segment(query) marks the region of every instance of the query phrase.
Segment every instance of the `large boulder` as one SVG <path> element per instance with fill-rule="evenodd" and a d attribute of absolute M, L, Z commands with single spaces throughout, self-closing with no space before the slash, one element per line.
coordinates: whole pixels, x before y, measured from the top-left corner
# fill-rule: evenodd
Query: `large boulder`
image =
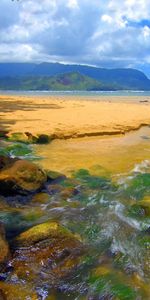
<path fill-rule="evenodd" d="M 9 195 L 17 193 L 35 192 L 37 190 L 41 188 L 46 181 L 47 177 L 44 171 L 41 170 L 38 166 L 31 162 L 24 160 L 16 160 L 4 158 L 1 158 L 0 163 L 1 161 L 0 176 L 0 189 L 2 194 L 7 194 Z"/>
<path fill-rule="evenodd" d="M 52 286 L 57 284 L 63 278 L 76 268 L 79 264 L 84 251 L 83 245 L 78 237 L 77 237 L 68 230 L 56 222 L 47 221 L 48 222 L 35 226 L 22 233 L 15 239 L 14 243 L 14 250 L 13 259 L 11 263 L 13 269 L 13 273 L 18 278 L 31 284 L 37 285 L 42 279 L 42 283 L 47 282 Z"/>

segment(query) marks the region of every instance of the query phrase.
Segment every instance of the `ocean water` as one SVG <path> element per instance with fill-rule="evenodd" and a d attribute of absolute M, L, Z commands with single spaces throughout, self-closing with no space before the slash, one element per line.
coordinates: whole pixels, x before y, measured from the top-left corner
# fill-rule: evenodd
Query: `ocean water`
<path fill-rule="evenodd" d="M 15 90 L 5 91 L 1 90 L 0 93 L 2 95 L 17 95 L 32 96 L 36 95 L 37 96 L 52 96 L 58 95 L 69 96 L 88 96 L 92 97 L 99 96 L 97 97 L 106 96 L 141 96 L 146 97 L 150 96 L 150 91 L 110 91 L 13 91 Z"/>

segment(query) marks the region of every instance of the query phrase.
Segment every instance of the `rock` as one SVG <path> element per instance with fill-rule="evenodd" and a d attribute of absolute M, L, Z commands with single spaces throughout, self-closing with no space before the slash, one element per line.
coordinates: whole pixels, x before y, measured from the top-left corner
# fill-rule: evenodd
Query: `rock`
<path fill-rule="evenodd" d="M 64 188 L 60 185 L 58 184 L 48 184 L 46 188 L 47 188 L 47 193 L 48 191 L 49 195 L 54 195 L 59 193 L 63 191 Z"/>
<path fill-rule="evenodd" d="M 40 204 L 46 204 L 50 202 L 51 200 L 51 196 L 44 192 L 40 192 L 40 193 L 35 194 L 32 199 L 32 203 L 39 205 Z"/>
<path fill-rule="evenodd" d="M 61 191 L 60 195 L 63 199 L 67 199 L 77 195 L 79 192 L 77 188 L 71 187 L 67 187 L 65 188 Z"/>
<path fill-rule="evenodd" d="M 5 168 L 7 168 L 13 165 L 13 163 L 18 159 L 11 158 L 7 156 L 8 157 L 4 156 L 0 156 L 0 171 Z"/>
<path fill-rule="evenodd" d="M 66 179 L 66 176 L 63 174 L 55 171 L 47 170 L 46 171 L 47 177 L 49 181 L 53 181 L 53 183 L 59 183 L 61 181 Z"/>
<path fill-rule="evenodd" d="M 13 259 L 11 263 L 12 266 L 16 275 L 23 280 L 31 282 L 37 284 L 39 280 L 46 281 L 52 286 L 58 282 L 60 282 L 60 279 L 69 274 L 72 270 L 78 266 L 81 261 L 81 257 L 84 251 L 83 245 L 79 239 L 75 236 L 68 230 L 56 222 L 49 222 L 51 221 L 38 225 L 37 225 L 22 233 L 18 236 L 14 242 L 15 247 L 14 252 Z"/>
<path fill-rule="evenodd" d="M 0 270 L 4 262 L 5 263 L 7 261 L 9 254 L 9 247 L 7 242 L 5 238 L 5 233 L 3 225 L 0 222 Z"/>
<path fill-rule="evenodd" d="M 74 235 L 67 229 L 59 224 L 60 223 L 54 222 L 49 221 L 38 225 L 37 225 L 22 233 L 17 237 L 15 241 L 18 247 L 19 246 L 29 246 L 33 245 L 38 242 L 49 238 L 52 239 L 54 238 L 57 239 L 69 237 L 70 238 L 74 238 Z"/>
<path fill-rule="evenodd" d="M 50 136 L 49 136 L 46 134 L 41 134 L 39 135 L 38 136 L 36 142 L 38 144 L 48 144 L 51 140 Z"/>
<path fill-rule="evenodd" d="M 1 162 L 0 181 L 0 189 L 2 194 L 7 194 L 9 195 L 17 193 L 34 192 L 42 187 L 45 182 L 46 182 L 47 178 L 46 174 L 37 166 L 31 162 L 24 160 L 18 160 L 6 159 L 6 161 L 2 158 Z"/>
<path fill-rule="evenodd" d="M 60 184 L 48 184 L 46 188 L 47 188 L 47 191 L 49 195 L 55 195 L 57 194 L 59 198 L 57 199 L 62 200 L 66 200 L 71 198 L 75 196 L 79 193 L 79 190 L 77 188 L 73 187 L 64 187 Z"/>
<path fill-rule="evenodd" d="M 28 143 L 29 141 L 28 137 L 25 133 L 17 132 L 15 133 L 9 133 L 8 135 L 8 139 L 11 141 L 19 142 Z"/>
<path fill-rule="evenodd" d="M 23 286 L 22 284 L 11 284 L 3 282 L 0 282 L 0 300 L 26 300 L 28 299 L 37 300 L 39 299 L 36 293 L 32 291 L 32 289 L 31 288 L 27 286 Z"/>

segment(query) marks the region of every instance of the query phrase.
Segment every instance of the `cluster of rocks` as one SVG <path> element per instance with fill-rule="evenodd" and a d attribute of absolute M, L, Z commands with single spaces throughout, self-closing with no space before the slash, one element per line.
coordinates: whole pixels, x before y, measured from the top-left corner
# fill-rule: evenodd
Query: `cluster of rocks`
<path fill-rule="evenodd" d="M 0 224 L 0 299 L 14 300 L 18 299 L 39 299 L 35 288 L 37 284 L 40 285 L 47 284 L 51 287 L 54 287 L 58 285 L 62 279 L 69 275 L 72 271 L 80 265 L 85 249 L 80 237 L 76 236 L 63 226 L 57 222 L 49 220 L 47 221 L 27 229 L 11 239 L 7 241 L 5 235 L 5 229 L 3 224 Z M 38 193 L 46 187 L 50 194 L 54 187 L 53 183 L 63 176 L 63 175 L 52 172 L 47 173 L 31 162 L 24 160 L 19 160 L 1 156 L 0 159 L 0 190 L 5 200 L 8 196 L 17 197 L 17 195 L 24 196 L 32 195 L 34 199 Z"/>

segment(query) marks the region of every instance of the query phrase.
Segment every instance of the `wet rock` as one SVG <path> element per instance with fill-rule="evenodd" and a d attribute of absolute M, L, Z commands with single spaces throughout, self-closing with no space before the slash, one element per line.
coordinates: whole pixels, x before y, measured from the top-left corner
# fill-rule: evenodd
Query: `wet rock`
<path fill-rule="evenodd" d="M 14 159 L 7 156 L 8 157 L 4 156 L 0 156 L 0 171 L 5 168 L 7 168 L 13 165 L 13 163 L 18 159 Z"/>
<path fill-rule="evenodd" d="M 66 179 L 66 176 L 64 174 L 57 172 L 48 170 L 46 173 L 47 173 L 47 177 L 49 181 L 53 181 L 53 183 L 57 183 L 61 181 Z"/>
<path fill-rule="evenodd" d="M 49 195 L 54 196 L 52 195 L 56 195 L 58 196 L 57 199 L 62 200 L 66 200 L 71 198 L 75 196 L 79 193 L 79 190 L 77 188 L 69 186 L 70 187 L 64 187 L 60 184 L 48 184 L 46 188 L 47 188 L 47 191 Z"/>
<path fill-rule="evenodd" d="M 39 144 L 48 144 L 51 140 L 50 136 L 46 134 L 41 134 L 37 136 L 37 138 L 36 143 Z"/>
<path fill-rule="evenodd" d="M 77 188 L 71 187 L 66 187 L 68 188 L 64 188 L 61 192 L 60 195 L 63 199 L 67 199 L 72 197 L 78 194 L 79 192 Z"/>
<path fill-rule="evenodd" d="M 55 222 L 48 222 L 35 226 L 24 232 L 19 235 L 14 242 L 15 247 L 14 252 L 13 259 L 11 264 L 17 277 L 23 280 L 36 283 L 40 280 L 47 282 L 51 285 L 57 284 L 60 279 L 67 275 L 75 268 L 79 265 L 81 257 L 84 252 L 84 247 L 80 240 L 69 231 L 65 228 L 59 224 Z"/>
<path fill-rule="evenodd" d="M 3 282 L 0 282 L 0 300 L 26 300 L 28 299 L 37 300 L 39 299 L 36 293 L 32 291 L 31 287 L 20 285 L 22 284 L 11 284 Z"/>
<path fill-rule="evenodd" d="M 51 198 L 51 196 L 44 192 L 40 192 L 40 193 L 35 194 L 32 199 L 32 203 L 39 205 L 40 204 L 48 204 L 46 203 L 50 202 Z"/>
<path fill-rule="evenodd" d="M 12 194 L 30 192 L 34 192 L 42 187 L 45 182 L 46 182 L 47 178 L 46 174 L 34 164 L 31 162 L 24 160 L 13 160 L 9 159 L 5 161 L 6 160 L 2 158 L 1 162 L 1 166 L 4 166 L 1 168 L 0 175 L 0 189 L 2 194 L 6 194 L 10 195 Z"/>
<path fill-rule="evenodd" d="M 63 191 L 64 188 L 60 185 L 58 184 L 48 184 L 46 188 L 47 188 L 47 193 L 48 191 L 49 195 L 54 195 L 59 193 Z"/>
<path fill-rule="evenodd" d="M 25 133 L 17 132 L 15 133 L 9 133 L 8 135 L 8 139 L 11 141 L 19 142 L 28 143 L 29 141 L 28 137 Z"/>
<path fill-rule="evenodd" d="M 4 262 L 5 263 L 7 261 L 9 254 L 9 247 L 7 242 L 5 238 L 5 233 L 4 228 L 2 224 L 0 224 L 0 270 Z"/>

